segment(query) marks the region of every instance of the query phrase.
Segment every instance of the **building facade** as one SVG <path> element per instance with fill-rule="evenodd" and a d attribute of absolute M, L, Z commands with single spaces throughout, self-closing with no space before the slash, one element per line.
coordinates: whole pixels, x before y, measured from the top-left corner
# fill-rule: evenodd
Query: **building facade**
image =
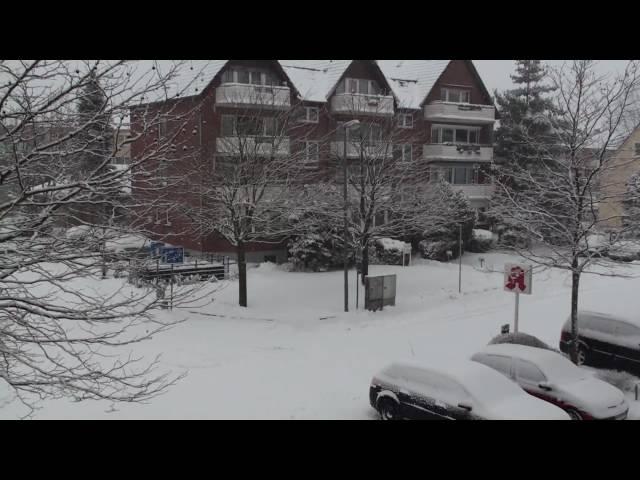
<path fill-rule="evenodd" d="M 134 161 L 152 153 L 168 135 L 175 140 L 173 148 L 162 150 L 162 156 L 177 159 L 169 168 L 176 174 L 195 163 L 217 166 L 233 160 L 240 148 L 262 149 L 269 155 L 296 156 L 311 176 L 321 177 L 333 175 L 342 158 L 355 158 L 362 154 L 357 148 L 378 149 L 382 144 L 389 147 L 386 151 L 404 161 L 427 167 L 424 182 L 434 182 L 443 178 L 468 197 L 472 206 L 480 211 L 486 207 L 492 192 L 488 172 L 493 160 L 493 130 L 496 112 L 492 99 L 470 60 L 221 60 L 199 62 L 193 75 L 182 80 L 186 86 L 174 98 L 150 103 L 132 110 L 131 121 L 132 136 L 139 138 L 132 144 L 131 154 Z M 233 248 L 221 238 L 177 233 L 189 231 L 189 221 L 176 214 L 170 218 L 159 212 L 148 227 L 171 242 L 193 250 L 233 254 Z M 281 246 L 254 244 L 249 249 L 248 260 L 285 259 Z M 353 135 L 352 130 L 341 127 L 352 120 L 359 120 L 359 136 L 365 135 L 368 142 L 357 147 L 349 142 L 345 150 L 345 136 Z M 158 119 L 158 127 L 143 131 L 142 125 L 152 117 Z M 195 206 L 200 201 L 195 194 L 190 200 Z M 172 191 L 168 188 L 161 195 L 172 196 Z M 278 142 L 269 141 L 278 135 Z M 388 134 L 390 124 L 394 135 Z"/>
<path fill-rule="evenodd" d="M 599 225 L 605 230 L 615 230 L 624 226 L 626 215 L 624 201 L 627 196 L 627 190 L 630 180 L 636 175 L 640 174 L 640 126 L 637 126 L 627 138 L 606 161 L 606 167 L 601 170 L 599 177 L 599 192 L 600 198 L 598 211 Z"/>

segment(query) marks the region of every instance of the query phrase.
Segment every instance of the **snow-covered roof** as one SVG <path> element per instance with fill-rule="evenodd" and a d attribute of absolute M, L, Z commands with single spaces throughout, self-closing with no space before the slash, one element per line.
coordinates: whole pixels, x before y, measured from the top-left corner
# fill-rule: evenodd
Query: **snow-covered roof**
<path fill-rule="evenodd" d="M 376 61 L 399 103 L 400 108 L 410 108 L 419 109 L 421 103 L 429 93 L 435 83 L 448 65 L 451 60 L 378 60 Z M 281 65 L 302 96 L 304 100 L 311 101 L 324 102 L 352 60 L 280 60 Z"/>
<path fill-rule="evenodd" d="M 400 108 L 418 109 L 431 90 L 433 86 L 450 62 L 450 60 L 378 60 L 376 61 L 398 101 Z M 278 60 L 284 71 L 304 101 L 326 102 L 332 90 L 353 60 Z M 161 92 L 153 98 L 146 99 L 150 102 L 171 98 L 198 95 L 223 68 L 229 60 L 189 60 L 182 64 L 176 77 L 171 80 L 165 92 Z M 163 62 L 162 67 L 166 73 L 177 62 Z"/>
<path fill-rule="evenodd" d="M 170 99 L 197 95 L 201 93 L 226 64 L 229 60 L 185 60 L 183 61 L 172 61 L 154 62 L 154 66 L 158 71 L 159 74 L 164 75 L 168 74 L 172 68 L 176 68 L 176 74 L 170 79 L 167 82 L 166 88 L 149 93 L 142 103 L 148 103 Z"/>
<path fill-rule="evenodd" d="M 407 108 L 418 109 L 450 62 L 450 60 L 377 60 L 379 66 L 392 88 L 394 93 L 398 100 L 400 108 Z"/>
<path fill-rule="evenodd" d="M 285 72 L 300 94 L 303 100 L 319 102 L 326 102 L 329 94 L 352 61 L 353 60 L 279 60 L 279 61 Z"/>

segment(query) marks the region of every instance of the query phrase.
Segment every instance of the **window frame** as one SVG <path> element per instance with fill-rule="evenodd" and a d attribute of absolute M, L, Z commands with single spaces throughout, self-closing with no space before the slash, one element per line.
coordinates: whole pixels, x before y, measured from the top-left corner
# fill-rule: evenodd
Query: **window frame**
<path fill-rule="evenodd" d="M 413 159 L 413 144 L 409 143 L 399 143 L 394 145 L 394 148 L 400 151 L 400 155 L 398 161 L 401 163 L 410 163 Z M 407 158 L 406 151 L 408 148 L 408 160 Z"/>
<path fill-rule="evenodd" d="M 345 93 L 353 95 L 359 95 L 382 96 L 382 88 L 376 80 L 370 79 L 349 77 L 345 77 L 340 83 L 339 85 L 344 82 L 344 88 L 336 87 L 336 94 Z M 360 91 L 362 83 L 366 82 L 367 91 L 365 92 Z M 349 87 L 355 84 L 356 88 L 354 91 Z"/>
<path fill-rule="evenodd" d="M 433 124 L 431 127 L 431 144 L 442 144 L 465 145 L 474 145 L 478 146 L 481 145 L 480 140 L 480 134 L 482 127 L 476 126 L 459 125 L 439 124 Z M 467 142 L 457 142 L 458 131 L 466 131 Z M 452 141 L 444 141 L 444 131 L 452 131 Z M 474 131 L 476 142 L 469 142 Z"/>
<path fill-rule="evenodd" d="M 309 164 L 318 164 L 320 160 L 320 141 L 304 141 L 304 162 L 302 163 Z M 310 158 L 310 146 L 315 144 L 315 158 Z"/>
<path fill-rule="evenodd" d="M 414 123 L 413 114 L 411 113 L 400 113 L 399 116 L 398 128 L 409 129 L 413 129 L 414 127 Z M 409 118 L 410 120 L 410 124 L 408 124 L 406 120 Z"/>
<path fill-rule="evenodd" d="M 520 358 L 514 358 L 515 374 L 517 381 L 523 381 L 530 384 L 538 385 L 539 383 L 548 381 L 547 377 L 544 373 L 538 366 L 531 362 Z M 541 379 L 537 380 L 525 379 L 520 376 L 521 365 L 534 368 L 541 375 Z"/>
<path fill-rule="evenodd" d="M 320 109 L 320 107 L 314 106 L 303 106 L 305 113 L 304 117 L 301 119 L 301 123 L 308 123 L 315 124 L 319 123 Z M 315 111 L 315 120 L 312 119 L 310 113 L 311 111 Z"/>
<path fill-rule="evenodd" d="M 441 101 L 450 103 L 463 104 L 471 104 L 471 88 L 460 87 L 446 86 L 441 88 Z M 467 101 L 456 101 L 450 100 L 450 92 L 456 92 L 459 94 L 464 93 Z"/>

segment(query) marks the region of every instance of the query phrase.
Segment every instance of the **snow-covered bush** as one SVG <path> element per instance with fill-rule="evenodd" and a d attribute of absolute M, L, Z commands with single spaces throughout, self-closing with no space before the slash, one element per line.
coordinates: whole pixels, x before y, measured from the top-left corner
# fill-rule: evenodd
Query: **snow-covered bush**
<path fill-rule="evenodd" d="M 289 255 L 289 260 L 297 270 L 326 271 L 333 268 L 337 268 L 343 265 L 343 250 L 338 245 L 329 231 L 319 231 L 297 236 L 289 241 L 288 245 Z"/>
<path fill-rule="evenodd" d="M 611 259 L 617 261 L 629 262 L 637 260 L 640 260 L 640 243 L 631 241 L 620 241 L 609 247 L 606 252 L 606 256 Z"/>
<path fill-rule="evenodd" d="M 526 248 L 530 246 L 530 241 L 526 233 L 515 228 L 504 228 L 499 234 L 499 244 L 503 246 L 509 247 Z"/>
<path fill-rule="evenodd" d="M 483 253 L 488 251 L 495 247 L 495 243 L 492 232 L 487 230 L 479 229 L 473 229 L 472 233 L 472 237 L 468 249 L 469 251 L 477 253 Z"/>
<path fill-rule="evenodd" d="M 370 263 L 374 264 L 397 265 L 402 265 L 403 261 L 403 254 L 405 246 L 409 244 L 402 241 L 389 238 L 382 238 L 376 240 L 370 250 Z"/>
<path fill-rule="evenodd" d="M 458 242 L 450 240 L 423 240 L 418 243 L 418 248 L 423 258 L 441 261 L 447 261 L 449 258 L 446 251 L 452 251 L 452 258 L 456 258 L 458 255 Z"/>
<path fill-rule="evenodd" d="M 536 337 L 532 335 L 521 332 L 514 333 L 501 334 L 493 338 L 489 343 L 489 345 L 496 344 L 515 344 L 544 349 L 556 351 L 558 350 L 552 348 Z"/>

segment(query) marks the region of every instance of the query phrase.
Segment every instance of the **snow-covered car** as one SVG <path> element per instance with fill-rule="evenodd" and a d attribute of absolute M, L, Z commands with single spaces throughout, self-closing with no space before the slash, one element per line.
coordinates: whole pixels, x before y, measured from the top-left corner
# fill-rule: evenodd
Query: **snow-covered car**
<path fill-rule="evenodd" d="M 516 384 L 493 370 L 479 363 L 466 360 L 462 362 L 449 363 L 440 367 L 433 367 L 413 362 L 395 362 L 383 369 L 372 379 L 370 387 L 370 405 L 378 411 L 382 420 L 407 419 L 476 420 L 486 419 L 495 420 L 519 419 L 524 420 L 568 420 L 569 416 L 561 409 L 528 395 Z"/>
<path fill-rule="evenodd" d="M 579 311 L 578 316 L 578 364 L 598 366 L 606 368 L 623 370 L 633 374 L 640 374 L 640 320 L 629 318 L 621 318 L 603 313 L 584 311 Z M 562 352 L 569 353 L 571 346 L 571 320 L 569 317 L 562 328 L 559 346 Z"/>
<path fill-rule="evenodd" d="M 561 408 L 567 412 L 573 420 L 594 419 L 619 420 L 626 419 L 629 407 L 622 391 L 611 385 L 594 377 L 593 374 L 575 365 L 561 354 L 549 350 L 514 344 L 500 344 L 488 346 L 472 356 L 472 360 L 494 369 L 508 379 L 515 381 L 526 392 Z"/>

